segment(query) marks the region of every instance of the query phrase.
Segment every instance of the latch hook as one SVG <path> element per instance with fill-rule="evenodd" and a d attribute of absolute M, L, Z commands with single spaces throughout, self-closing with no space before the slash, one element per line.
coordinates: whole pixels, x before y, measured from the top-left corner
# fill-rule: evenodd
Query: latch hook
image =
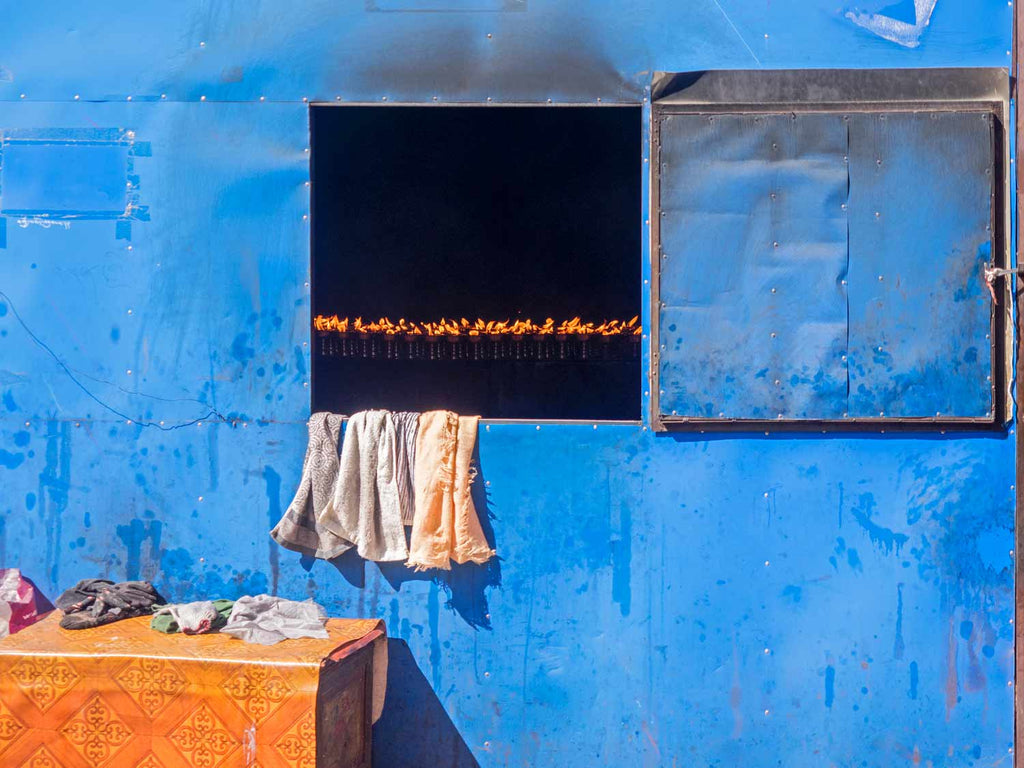
<path fill-rule="evenodd" d="M 1024 267 L 1008 268 L 998 268 L 986 263 L 984 273 L 985 281 L 993 301 L 993 303 L 998 304 L 998 298 L 994 288 L 995 281 L 1000 277 L 1024 274 Z"/>

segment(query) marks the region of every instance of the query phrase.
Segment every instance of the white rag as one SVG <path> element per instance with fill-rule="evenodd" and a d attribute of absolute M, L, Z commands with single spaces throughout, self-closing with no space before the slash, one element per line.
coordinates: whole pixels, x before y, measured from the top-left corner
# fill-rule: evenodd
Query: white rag
<path fill-rule="evenodd" d="M 196 601 L 183 604 L 172 604 L 166 605 L 154 612 L 154 616 L 169 615 L 182 633 L 188 635 L 208 633 L 219 616 L 217 608 L 212 601 Z"/>
<path fill-rule="evenodd" d="M 318 516 L 318 523 L 328 531 L 352 543 L 362 558 L 374 561 L 404 561 L 408 554 L 397 479 L 397 439 L 395 425 L 390 413 L 381 409 L 356 413 L 351 416 L 345 429 L 338 476 L 331 499 Z"/>

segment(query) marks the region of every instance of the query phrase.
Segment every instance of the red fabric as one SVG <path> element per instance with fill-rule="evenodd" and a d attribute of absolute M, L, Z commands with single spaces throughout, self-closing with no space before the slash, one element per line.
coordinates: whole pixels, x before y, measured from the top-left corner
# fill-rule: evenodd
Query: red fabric
<path fill-rule="evenodd" d="M 32 581 L 22 575 L 19 569 L 0 569 L 0 611 L 0 637 L 15 633 L 36 622 L 54 607 Z"/>

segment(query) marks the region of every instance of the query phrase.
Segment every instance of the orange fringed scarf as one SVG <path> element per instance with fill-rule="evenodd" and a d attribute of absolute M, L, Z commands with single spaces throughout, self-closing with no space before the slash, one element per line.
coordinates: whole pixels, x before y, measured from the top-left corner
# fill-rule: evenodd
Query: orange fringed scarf
<path fill-rule="evenodd" d="M 472 463 L 476 440 L 479 417 L 461 417 L 449 411 L 432 411 L 421 414 L 416 444 L 416 460 L 414 470 L 415 500 L 415 515 L 407 564 L 420 571 L 433 568 L 450 569 L 451 559 L 460 564 L 470 562 L 483 564 L 496 554 L 487 542 L 471 496 L 471 485 L 476 473 Z"/>

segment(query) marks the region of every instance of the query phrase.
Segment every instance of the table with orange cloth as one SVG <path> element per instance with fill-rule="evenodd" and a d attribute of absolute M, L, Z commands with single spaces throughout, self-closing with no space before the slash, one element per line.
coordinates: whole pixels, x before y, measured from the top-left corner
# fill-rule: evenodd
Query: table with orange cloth
<path fill-rule="evenodd" d="M 227 766 L 298 768 L 369 766 L 369 725 L 381 710 L 386 673 L 386 643 L 382 622 L 375 620 L 328 620 L 329 639 L 290 639 L 272 646 L 249 644 L 221 633 L 193 636 L 161 634 L 149 628 L 149 616 L 124 620 L 92 629 L 70 631 L 59 628 L 59 612 L 53 612 L 40 622 L 0 641 L 0 765 L 33 768 L 90 768 L 132 766 L 143 768 L 220 768 Z"/>

